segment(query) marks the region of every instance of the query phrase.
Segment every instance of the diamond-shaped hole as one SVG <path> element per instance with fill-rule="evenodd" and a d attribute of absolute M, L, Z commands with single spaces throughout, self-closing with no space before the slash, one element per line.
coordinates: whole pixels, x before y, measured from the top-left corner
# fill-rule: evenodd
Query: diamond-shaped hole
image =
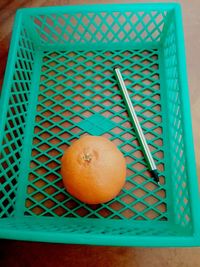
<path fill-rule="evenodd" d="M 139 105 L 134 105 L 134 110 L 135 108 L 136 112 L 140 112 L 142 110 L 144 110 L 142 109 L 144 108 Z"/>
<path fill-rule="evenodd" d="M 57 156 L 61 156 L 61 154 L 58 150 L 54 149 L 50 149 L 52 150 L 48 151 L 48 155 L 53 158 L 56 158 Z"/>
<path fill-rule="evenodd" d="M 153 93 L 150 89 L 145 89 L 142 93 L 145 95 L 149 96 L 150 95 Z"/>
<path fill-rule="evenodd" d="M 145 184 L 145 188 L 148 190 L 152 192 L 153 191 L 156 189 L 157 189 L 157 185 L 156 184 L 152 182 L 149 182 Z M 151 177 L 152 176 L 148 174 L 148 176 L 151 178 L 149 179 L 154 179 Z"/>
<path fill-rule="evenodd" d="M 146 133 L 145 136 L 147 140 L 151 140 L 155 138 L 155 136 L 151 133 Z"/>
<path fill-rule="evenodd" d="M 65 96 L 69 97 L 73 97 L 72 96 L 74 93 L 74 91 L 67 89 L 69 90 L 65 90 L 62 92 Z M 65 88 L 64 86 L 63 90 Z M 74 97 L 75 97 L 75 96 L 74 95 Z"/>
<path fill-rule="evenodd" d="M 123 205 L 119 202 L 117 201 L 115 201 L 109 205 L 109 207 L 116 211 L 122 210 L 121 209 L 125 206 Z"/>
<path fill-rule="evenodd" d="M 123 119 L 119 116 L 116 116 L 112 118 L 112 122 L 113 121 L 117 123 L 120 123 Z"/>
<path fill-rule="evenodd" d="M 82 117 L 81 119 L 79 116 L 75 116 L 70 119 L 75 123 L 75 124 L 81 121 L 82 121 Z"/>
<path fill-rule="evenodd" d="M 117 146 L 121 145 L 123 142 L 121 139 L 117 138 L 116 138 L 111 141 Z"/>
<path fill-rule="evenodd" d="M 166 194 L 165 190 L 161 189 L 163 190 L 160 190 L 154 193 L 155 195 L 156 197 L 156 195 L 161 198 L 163 199 L 166 198 Z"/>
<path fill-rule="evenodd" d="M 51 161 L 47 164 L 48 168 L 53 169 L 57 168 L 59 165 L 57 162 L 52 160 L 53 161 Z"/>
<path fill-rule="evenodd" d="M 37 155 L 41 153 L 37 150 L 35 149 L 33 149 L 32 151 L 32 155 L 31 153 L 32 157 L 38 156 Z"/>
<path fill-rule="evenodd" d="M 155 73 L 150 77 L 156 80 L 160 79 L 159 78 L 159 74 Z"/>
<path fill-rule="evenodd" d="M 126 163 L 129 164 L 130 164 L 135 161 L 134 158 L 130 157 L 131 156 L 126 156 L 125 159 L 126 159 Z"/>
<path fill-rule="evenodd" d="M 126 133 L 122 135 L 122 138 L 126 139 L 124 140 L 129 140 L 133 138 L 133 135 L 127 132 Z"/>
<path fill-rule="evenodd" d="M 99 211 L 98 210 L 98 214 L 105 218 L 106 218 L 113 214 L 114 213 L 106 208 L 104 208 L 102 209 Z"/>
<path fill-rule="evenodd" d="M 151 85 L 152 90 L 153 89 L 158 90 L 160 89 L 160 85 L 157 83 L 153 85 Z"/>
<path fill-rule="evenodd" d="M 41 126 L 44 128 L 49 128 L 52 124 L 52 123 L 48 121 L 45 121 L 41 123 Z"/>
<path fill-rule="evenodd" d="M 63 107 L 59 105 L 55 105 L 52 109 L 56 112 L 58 112 L 64 109 L 63 108 Z"/>
<path fill-rule="evenodd" d="M 137 150 L 134 152 L 133 153 L 134 157 L 138 159 L 142 159 L 144 156 L 143 152 L 142 151 L 138 149 L 139 150 Z M 145 136 L 146 136 L 146 135 L 145 134 Z"/>
<path fill-rule="evenodd" d="M 26 205 L 26 208 L 31 208 L 34 204 L 34 202 L 32 200 L 28 199 L 26 201 L 25 207 Z"/>
<path fill-rule="evenodd" d="M 93 95 L 94 93 L 94 92 L 90 90 L 86 90 L 85 92 L 84 90 L 84 95 L 89 96 Z"/>
<path fill-rule="evenodd" d="M 161 203 L 155 207 L 159 212 L 164 213 L 166 212 L 166 204 L 165 203 Z"/>
<path fill-rule="evenodd" d="M 135 214 L 132 210 L 128 209 L 124 210 L 126 211 L 121 212 L 121 213 L 124 217 L 128 219 L 132 218 Z"/>
<path fill-rule="evenodd" d="M 66 107 L 70 107 L 73 103 L 73 101 L 69 100 L 68 98 L 66 101 L 65 99 L 62 103 L 62 105 L 64 105 Z M 55 110 L 56 107 L 57 109 L 61 106 L 57 105 L 53 108 Z M 63 110 L 63 107 L 62 108 Z"/>
<path fill-rule="evenodd" d="M 147 106 L 150 106 L 154 103 L 148 99 L 144 101 L 143 100 L 143 104 Z"/>
<path fill-rule="evenodd" d="M 53 97 L 53 98 L 56 102 L 60 101 L 64 99 L 64 96 L 60 94 Z"/>
<path fill-rule="evenodd" d="M 107 110 L 103 112 L 102 114 L 105 118 L 109 118 L 112 114 L 113 116 L 113 113 Z"/>
<path fill-rule="evenodd" d="M 59 206 L 54 209 L 53 210 L 54 213 L 59 216 L 62 216 L 66 214 L 66 211 L 63 207 Z"/>
<path fill-rule="evenodd" d="M 139 212 L 145 211 L 144 210 L 148 207 L 141 202 L 139 202 L 135 204 L 134 203 L 133 208 Z"/>
<path fill-rule="evenodd" d="M 152 66 L 151 64 L 151 68 L 155 69 L 156 71 L 158 68 L 158 64 L 153 64 Z"/>
<path fill-rule="evenodd" d="M 86 209 L 82 207 L 80 207 L 80 208 L 76 210 L 76 214 L 77 214 L 81 217 L 83 217 L 89 214 L 89 211 Z"/>
<path fill-rule="evenodd" d="M 27 192 L 28 194 L 32 194 L 35 190 L 33 187 L 29 185 L 27 188 Z"/>
<path fill-rule="evenodd" d="M 98 101 L 102 100 L 102 96 L 98 95 L 95 95 L 93 98 L 94 101 Z"/>
<path fill-rule="evenodd" d="M 45 210 L 46 209 L 39 207 L 41 206 L 37 206 L 31 209 L 31 210 L 34 214 L 38 215 L 42 214 Z"/>
<path fill-rule="evenodd" d="M 81 114 L 87 118 L 89 118 L 93 113 L 87 110 L 81 113 Z"/>
<path fill-rule="evenodd" d="M 142 62 L 143 65 L 148 65 L 152 62 L 150 60 L 144 59 Z"/>
<path fill-rule="evenodd" d="M 72 123 L 68 121 L 65 121 L 60 124 L 63 128 L 68 128 L 72 126 L 73 124 Z"/>
<path fill-rule="evenodd" d="M 47 89 L 49 90 L 45 90 L 45 95 L 50 96 L 54 95 L 55 93 L 55 91 L 51 90 Z"/>
<path fill-rule="evenodd" d="M 138 198 L 141 198 L 147 194 L 147 192 L 142 189 L 138 188 L 139 189 L 134 189 L 136 190 L 132 191 L 134 195 Z"/>
<path fill-rule="evenodd" d="M 65 206 L 71 210 L 76 209 L 74 208 L 78 207 L 79 204 L 75 201 L 75 200 L 71 199 L 65 203 Z"/>
<path fill-rule="evenodd" d="M 73 107 L 73 111 L 79 112 L 84 109 L 83 108 L 83 107 L 78 105 L 77 105 Z"/>
<path fill-rule="evenodd" d="M 34 128 L 34 133 L 37 134 L 41 132 L 42 130 L 43 129 L 37 126 Z"/>
<path fill-rule="evenodd" d="M 52 139 L 48 141 L 51 145 L 56 145 L 60 143 L 61 141 L 61 140 L 55 137 L 52 138 Z"/>
<path fill-rule="evenodd" d="M 46 110 L 40 114 L 44 115 L 43 116 L 48 118 L 49 117 L 53 114 L 53 111 L 49 110 Z"/>
<path fill-rule="evenodd" d="M 49 160 L 49 157 L 43 154 L 41 154 L 38 158 L 37 156 L 37 161 L 41 162 L 42 163 L 46 162 L 45 163 Z"/>
<path fill-rule="evenodd" d="M 145 215 L 147 217 L 150 219 L 156 219 L 159 215 L 160 217 L 160 213 L 157 212 L 153 210 L 150 210 L 146 212 Z"/>
<path fill-rule="evenodd" d="M 142 98 L 142 96 L 138 94 L 134 94 L 136 95 L 133 95 L 133 104 L 134 102 L 135 101 L 140 101 Z"/>
<path fill-rule="evenodd" d="M 156 122 L 161 122 L 162 121 L 162 117 L 158 115 L 159 116 L 154 116 L 153 120 Z"/>
<path fill-rule="evenodd" d="M 92 102 L 88 100 L 87 100 L 82 103 L 82 104 L 87 107 L 91 106 L 92 104 Z"/>
<path fill-rule="evenodd" d="M 56 126 L 55 126 L 50 129 L 48 130 L 55 134 L 59 133 L 62 129 L 60 127 Z"/>
<path fill-rule="evenodd" d="M 54 122 L 59 122 L 63 119 L 58 115 L 56 115 L 52 118 L 50 119 Z"/>
<path fill-rule="evenodd" d="M 79 134 L 82 130 L 78 127 L 73 127 L 71 130 L 72 133 L 75 134 Z"/>
<path fill-rule="evenodd" d="M 130 152 L 133 148 L 131 145 L 127 144 L 121 147 L 123 150 L 123 151 L 128 152 Z M 132 161 L 132 160 L 131 159 L 131 161 Z"/>
<path fill-rule="evenodd" d="M 106 90 L 103 92 L 105 96 L 108 96 L 112 94 L 112 91 L 108 90 Z"/>
<path fill-rule="evenodd" d="M 121 198 L 121 202 L 122 201 L 127 204 L 129 204 L 135 201 L 135 198 L 132 196 L 128 194 L 126 195 L 125 196 Z"/>
<path fill-rule="evenodd" d="M 159 104 L 157 104 L 153 106 L 152 109 L 153 111 L 157 112 L 161 111 L 161 105 Z"/>
<path fill-rule="evenodd" d="M 158 127 L 153 130 L 153 131 L 160 135 L 162 134 L 162 127 Z"/>
<path fill-rule="evenodd" d="M 44 189 L 44 192 L 48 194 L 49 195 L 51 195 L 55 193 L 56 191 L 57 193 L 57 189 L 53 186 L 51 185 L 47 187 Z"/>
<path fill-rule="evenodd" d="M 158 202 L 159 202 L 159 198 L 158 200 L 155 196 L 151 195 L 145 198 L 144 199 L 144 200 L 148 205 L 149 206 L 153 205 Z"/>
<path fill-rule="evenodd" d="M 97 104 L 94 108 L 93 106 L 93 110 L 96 112 L 98 112 L 104 109 L 100 106 L 98 105 Z"/>
<path fill-rule="evenodd" d="M 57 201 L 62 202 L 66 200 L 66 194 L 60 192 L 55 196 L 54 197 Z"/>
<path fill-rule="evenodd" d="M 103 102 L 103 105 L 107 106 L 111 106 L 112 104 L 113 103 L 109 100 L 107 100 Z"/>
<path fill-rule="evenodd" d="M 46 198 L 46 196 L 45 196 L 40 192 L 36 192 L 35 194 L 31 196 L 32 198 L 33 199 L 37 202 L 41 202 L 42 200 Z"/>
<path fill-rule="evenodd" d="M 65 132 L 59 135 L 61 139 L 62 138 L 64 140 L 66 140 L 70 138 L 71 136 L 72 135 L 67 132 Z"/>
<path fill-rule="evenodd" d="M 55 202 L 53 200 L 49 199 L 48 199 L 42 203 L 45 207 L 46 208 L 50 209 L 55 206 Z"/>
<path fill-rule="evenodd" d="M 156 54 L 154 54 L 149 57 L 154 61 L 158 60 L 158 55 Z"/>
<path fill-rule="evenodd" d="M 143 123 L 143 127 L 144 126 L 148 129 L 150 129 L 156 126 L 155 125 L 155 124 L 150 121 L 145 121 L 147 122 Z"/>
<path fill-rule="evenodd" d="M 64 142 L 65 143 L 61 143 L 58 147 L 59 148 L 63 151 L 64 151 L 68 148 L 68 144 Z"/>
<path fill-rule="evenodd" d="M 142 114 L 148 118 L 153 116 L 154 114 L 152 111 L 148 110 L 147 110 L 142 113 Z"/>
<path fill-rule="evenodd" d="M 39 179 L 35 181 L 35 180 L 36 179 L 30 179 L 30 176 L 29 178 L 30 182 L 32 180 L 34 181 L 33 183 L 35 187 L 42 188 L 45 186 L 46 186 L 47 183 L 45 183 L 47 182 L 41 179 Z M 47 172 L 45 168 L 43 171 L 43 173 L 46 173 Z"/>
<path fill-rule="evenodd" d="M 154 152 L 154 156 L 155 156 L 160 159 L 163 159 L 164 155 L 163 151 L 159 150 L 161 151 L 159 151 L 155 153 Z"/>
<path fill-rule="evenodd" d="M 139 185 L 143 183 L 145 183 L 143 182 L 147 180 L 143 177 L 144 176 L 138 175 L 134 177 L 134 182 Z"/>
<path fill-rule="evenodd" d="M 147 168 L 146 165 L 143 164 L 139 162 L 136 162 L 136 163 L 132 165 L 132 169 L 133 168 L 138 171 L 139 171 L 143 170 Z"/>
<path fill-rule="evenodd" d="M 128 168 L 126 170 L 126 174 L 128 177 L 134 175 L 135 173 L 132 169 Z"/>
<path fill-rule="evenodd" d="M 112 129 L 112 132 L 115 134 L 119 134 L 124 131 L 120 128 L 118 127 L 114 127 L 116 128 Z"/>

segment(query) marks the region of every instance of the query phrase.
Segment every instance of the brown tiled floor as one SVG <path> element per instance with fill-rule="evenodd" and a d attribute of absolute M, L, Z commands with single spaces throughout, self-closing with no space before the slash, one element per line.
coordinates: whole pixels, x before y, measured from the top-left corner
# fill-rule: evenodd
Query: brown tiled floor
<path fill-rule="evenodd" d="M 200 248 L 165 249 L 107 247 L 82 246 L 76 245 L 67 245 L 10 241 L 0 240 L 0 267 L 27 267 L 38 266 L 47 267 L 54 266 L 58 267 L 65 266 L 83 266 L 130 267 L 156 266 L 171 267 L 200 267 Z M 200 140 L 199 136 L 200 128 L 200 115 L 199 111 L 200 99 L 199 81 L 200 73 L 199 74 L 200 65 L 199 61 L 200 55 L 200 51 L 199 47 L 200 43 L 200 18 L 199 14 L 200 2 L 199 0 L 188 1 L 182 0 L 183 11 L 186 45 L 189 83 L 191 100 L 194 136 L 197 164 L 198 174 L 200 174 Z M 47 1 L 46 0 L 24 1 L 26 0 L 14 1 L 1 1 L 0 6 L 1 10 L 0 23 L 1 27 L 0 32 L 0 45 L 1 49 L 0 56 L 1 63 L 0 68 L 0 81 L 2 81 L 6 62 L 9 43 L 14 14 L 16 9 L 20 7 L 50 5 L 76 4 L 89 3 L 119 3 L 124 1 L 116 0 L 105 1 L 101 0 L 89 0 L 87 1 L 81 0 L 55 1 L 51 0 Z M 128 0 L 129 3 L 137 2 Z M 167 1 L 171 3 L 176 1 Z"/>
<path fill-rule="evenodd" d="M 91 246 L 69 245 L 53 244 L 39 243 L 33 243 L 14 241 L 1 241 L 0 246 L 0 266 L 3 267 L 55 267 L 73 267 L 77 266 L 86 267 L 142 267 L 152 267 L 150 266 L 159 267 L 200 267 L 200 248 L 168 249 L 157 249 L 110 247 L 99 247 Z"/>

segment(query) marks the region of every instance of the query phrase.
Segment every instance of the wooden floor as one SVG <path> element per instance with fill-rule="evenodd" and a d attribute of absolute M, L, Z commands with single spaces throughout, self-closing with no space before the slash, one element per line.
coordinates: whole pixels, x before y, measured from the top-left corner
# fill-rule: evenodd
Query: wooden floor
<path fill-rule="evenodd" d="M 69 245 L 34 243 L 15 241 L 10 241 L 0 240 L 0 266 L 5 267 L 25 267 L 40 266 L 44 267 L 55 266 L 59 267 L 63 266 L 82 266 L 131 267 L 156 266 L 171 267 L 200 267 L 200 248 L 166 249 L 133 248 L 113 247 L 97 247 L 91 246 Z M 192 116 L 194 137 L 196 156 L 198 177 L 200 173 L 200 115 L 199 109 L 200 103 L 200 90 L 199 86 L 200 76 L 200 17 L 199 13 L 200 5 L 200 0 L 182 0 L 183 12 L 187 58 L 188 73 L 191 102 Z M 2 83 L 7 57 L 14 15 L 17 8 L 26 7 L 54 5 L 80 4 L 87 3 L 119 3 L 124 1 L 113 0 L 108 1 L 96 0 L 90 0 L 86 1 L 82 0 L 53 0 L 37 0 L 33 1 L 29 0 L 15 0 L 11 1 L 1 0 L 0 7 L 1 12 L 0 21 L 0 88 Z M 132 3 L 137 1 L 125 1 Z"/>

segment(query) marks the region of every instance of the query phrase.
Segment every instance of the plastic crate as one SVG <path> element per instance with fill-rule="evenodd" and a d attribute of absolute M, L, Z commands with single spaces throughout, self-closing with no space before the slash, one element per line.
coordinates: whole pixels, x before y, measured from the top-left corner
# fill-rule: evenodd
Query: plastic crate
<path fill-rule="evenodd" d="M 198 190 L 193 147 L 183 34 L 180 6 L 176 4 L 126 4 L 114 5 L 69 6 L 23 9 L 17 11 L 1 99 L 0 136 L 1 149 L 0 206 L 0 237 L 26 240 L 71 243 L 135 246 L 192 246 L 200 244 L 199 231 L 200 227 Z M 86 205 L 71 197 L 64 188 L 60 174 L 60 159 L 63 152 L 73 141 L 86 133 L 105 136 L 116 143 L 127 159 L 127 181 L 122 191 L 114 200 L 102 205 Z M 161 176 L 161 186 L 157 186 L 152 179 L 128 116 L 112 70 L 116 63 L 121 66 L 122 73 Z"/>

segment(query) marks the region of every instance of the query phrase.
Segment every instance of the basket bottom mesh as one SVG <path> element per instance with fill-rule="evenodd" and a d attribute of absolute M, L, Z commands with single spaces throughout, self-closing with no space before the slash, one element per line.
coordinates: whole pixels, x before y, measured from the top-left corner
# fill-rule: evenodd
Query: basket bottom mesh
<path fill-rule="evenodd" d="M 84 51 L 43 52 L 38 94 L 38 100 L 35 113 L 33 135 L 31 140 L 32 148 L 30 163 L 28 167 L 28 181 L 23 214 L 34 216 L 74 217 L 143 220 L 155 220 L 159 221 L 168 220 L 168 215 L 166 195 L 165 170 L 164 166 L 165 158 L 163 142 L 163 114 L 161 104 L 162 97 L 160 87 L 159 50 L 155 49 L 142 50 Z M 60 174 L 60 159 L 64 150 L 75 140 L 84 134 L 103 135 L 113 141 L 125 155 L 127 163 L 127 179 L 124 188 L 116 198 L 104 205 L 86 205 L 71 197 L 64 188 Z M 114 77 L 113 70 L 116 62 L 120 67 L 129 92 L 151 150 L 161 176 L 161 187 L 157 186 L 152 179 L 130 121 Z M 34 112 L 35 107 L 30 107 L 29 112 Z"/>

